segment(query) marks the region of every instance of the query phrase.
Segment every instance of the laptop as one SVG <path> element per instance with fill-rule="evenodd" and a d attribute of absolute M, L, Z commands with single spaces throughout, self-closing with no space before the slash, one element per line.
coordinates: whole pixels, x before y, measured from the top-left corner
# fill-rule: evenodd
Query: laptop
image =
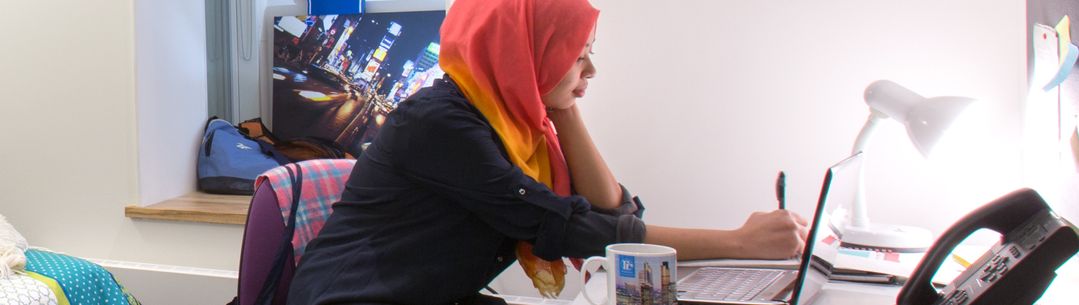
<path fill-rule="evenodd" d="M 828 281 L 839 243 L 835 233 L 829 225 L 828 215 L 842 203 L 850 200 L 856 193 L 857 181 L 863 155 L 859 152 L 830 167 L 826 173 L 818 202 L 801 259 L 797 270 L 757 268 L 719 267 L 703 267 L 694 271 L 677 282 L 679 304 L 731 304 L 746 305 L 769 304 L 811 304 L 824 284 Z"/>

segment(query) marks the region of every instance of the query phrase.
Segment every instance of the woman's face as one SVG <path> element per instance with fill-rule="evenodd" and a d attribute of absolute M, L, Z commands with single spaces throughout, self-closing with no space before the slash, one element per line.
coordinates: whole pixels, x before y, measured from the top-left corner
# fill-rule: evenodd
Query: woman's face
<path fill-rule="evenodd" d="M 574 105 L 576 99 L 584 96 L 586 90 L 588 85 L 588 79 L 592 78 L 596 72 L 590 57 L 591 53 L 591 47 L 595 37 L 595 31 L 592 31 L 588 39 L 588 43 L 583 48 L 576 61 L 567 73 L 561 80 L 552 90 L 541 96 L 542 101 L 545 106 L 550 109 L 565 109 Z"/>

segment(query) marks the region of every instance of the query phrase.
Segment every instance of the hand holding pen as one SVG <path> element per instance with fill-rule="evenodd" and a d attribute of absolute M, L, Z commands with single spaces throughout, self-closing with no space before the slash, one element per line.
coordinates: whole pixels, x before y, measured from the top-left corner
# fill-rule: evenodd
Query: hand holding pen
<path fill-rule="evenodd" d="M 776 196 L 779 202 L 779 209 L 766 212 L 753 212 L 745 223 L 737 231 L 737 236 L 741 236 L 745 251 L 740 258 L 771 259 L 789 259 L 799 257 L 804 248 L 808 232 L 808 221 L 797 214 L 785 209 L 785 173 L 781 171 L 776 181 Z"/>

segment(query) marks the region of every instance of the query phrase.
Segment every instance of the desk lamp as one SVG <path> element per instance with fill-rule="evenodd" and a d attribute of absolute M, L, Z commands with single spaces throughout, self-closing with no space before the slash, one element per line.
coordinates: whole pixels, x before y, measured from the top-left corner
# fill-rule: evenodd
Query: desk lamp
<path fill-rule="evenodd" d="M 909 137 L 923 157 L 927 156 L 948 127 L 974 99 L 963 97 L 938 97 L 926 98 L 889 80 L 878 80 L 867 86 L 864 95 L 865 101 L 870 108 L 870 114 L 853 145 L 853 153 L 864 152 L 867 143 L 878 122 L 890 118 L 905 125 Z M 933 242 L 932 235 L 928 230 L 916 227 L 874 223 L 869 222 L 864 191 L 864 170 L 860 170 L 855 198 L 851 207 L 851 214 L 848 222 L 840 228 L 843 244 L 849 247 L 882 248 L 900 252 L 925 252 Z"/>

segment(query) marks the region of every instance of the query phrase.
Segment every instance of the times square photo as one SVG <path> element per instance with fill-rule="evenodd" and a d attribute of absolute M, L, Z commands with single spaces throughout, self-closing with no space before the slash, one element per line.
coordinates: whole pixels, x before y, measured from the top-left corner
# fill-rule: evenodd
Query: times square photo
<path fill-rule="evenodd" d="M 349 15 L 296 16 L 275 17 L 273 27 L 273 54 L 272 82 L 273 132 L 282 139 L 302 137 L 315 137 L 334 141 L 355 157 L 374 138 L 387 115 L 396 105 L 421 88 L 429 86 L 444 74 L 438 65 L 439 43 L 439 29 L 445 16 L 445 11 L 422 11 L 418 12 L 372 13 Z"/>

